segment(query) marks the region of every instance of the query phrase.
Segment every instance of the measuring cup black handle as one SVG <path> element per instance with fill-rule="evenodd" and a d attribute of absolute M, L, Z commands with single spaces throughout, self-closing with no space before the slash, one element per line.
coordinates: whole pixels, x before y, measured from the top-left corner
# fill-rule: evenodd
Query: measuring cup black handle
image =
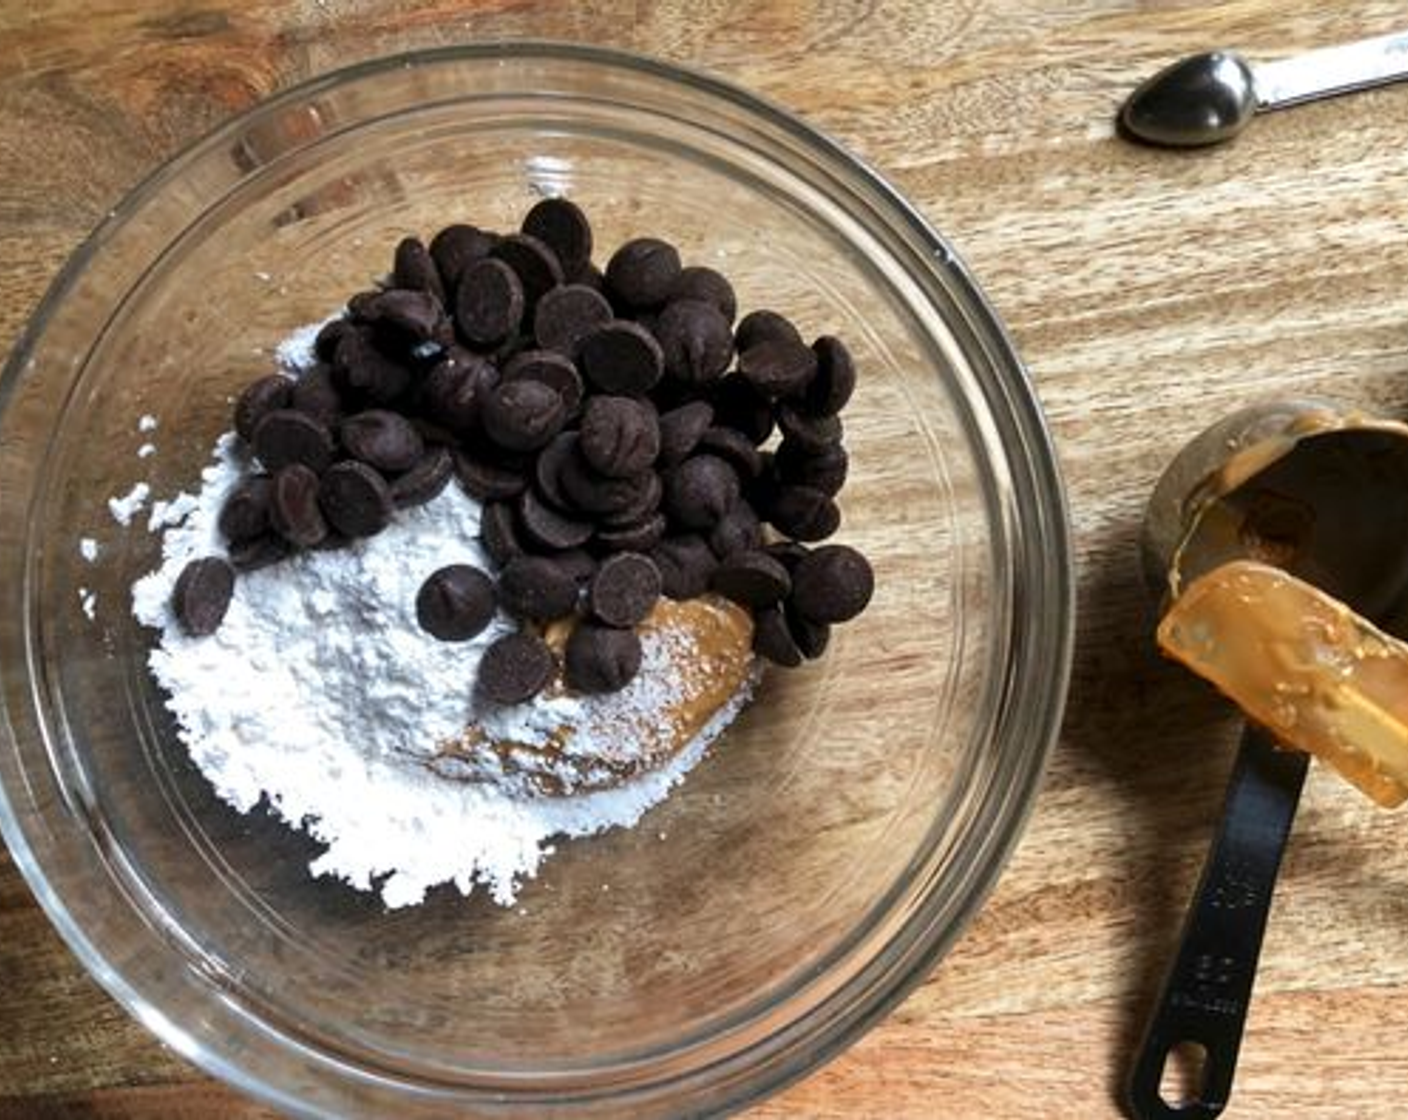
<path fill-rule="evenodd" d="M 1139 1050 L 1128 1087 L 1127 1106 L 1135 1120 L 1208 1120 L 1221 1114 L 1228 1101 L 1275 882 L 1308 767 L 1308 754 L 1279 750 L 1266 732 L 1250 725 L 1245 729 L 1230 781 L 1222 818 L 1184 927 L 1178 954 L 1168 975 Z M 1162 1099 L 1160 1085 L 1169 1054 L 1182 1044 L 1194 1044 L 1204 1050 L 1201 1085 L 1193 1100 L 1172 1104 Z"/>

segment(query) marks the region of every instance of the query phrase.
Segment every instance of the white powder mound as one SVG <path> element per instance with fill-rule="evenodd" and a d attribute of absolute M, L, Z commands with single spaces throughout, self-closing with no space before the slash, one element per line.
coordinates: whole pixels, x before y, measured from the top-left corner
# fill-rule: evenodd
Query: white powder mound
<path fill-rule="evenodd" d="M 450 562 L 490 567 L 477 541 L 480 507 L 453 484 L 431 502 L 400 513 L 388 530 L 345 548 L 305 553 L 239 577 L 227 615 L 214 636 L 192 639 L 177 626 L 168 604 L 176 578 L 189 559 L 225 553 L 216 525 L 220 507 L 246 467 L 232 433 L 221 439 L 196 497 L 180 496 L 153 513 L 152 526 L 165 528 L 162 567 L 134 586 L 134 614 L 162 633 L 149 661 L 192 757 L 223 799 L 244 812 L 265 800 L 286 820 L 328 846 L 309 868 L 365 890 L 379 889 L 388 908 L 418 904 L 430 887 L 451 881 L 465 895 L 479 882 L 499 904 L 512 905 L 522 879 L 534 877 L 555 836 L 579 837 L 634 823 L 678 782 L 748 700 L 743 689 L 668 766 L 616 789 L 561 799 L 523 797 L 498 786 L 457 781 L 437 774 L 428 763 L 438 743 L 456 737 L 481 714 L 496 732 L 522 743 L 540 742 L 570 709 L 631 703 L 630 688 L 618 699 L 538 700 L 489 715 L 473 711 L 472 688 L 483 649 L 512 626 L 503 616 L 472 642 L 440 642 L 418 628 L 414 598 L 425 577 Z M 646 639 L 645 661 L 663 657 Z"/>

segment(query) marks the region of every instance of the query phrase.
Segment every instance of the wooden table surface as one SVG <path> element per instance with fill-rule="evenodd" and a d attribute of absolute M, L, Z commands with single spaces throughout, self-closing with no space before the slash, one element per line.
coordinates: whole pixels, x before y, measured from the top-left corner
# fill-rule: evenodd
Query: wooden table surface
<path fill-rule="evenodd" d="M 1134 558 L 1140 509 L 1156 475 L 1181 442 L 1225 410 L 1264 394 L 1327 393 L 1405 417 L 1408 407 L 1408 85 L 1269 116 L 1228 148 L 1175 155 L 1130 147 L 1113 136 L 1113 111 L 1137 79 L 1184 52 L 1232 44 L 1256 61 L 1408 27 L 1402 0 L 987 0 L 742 4 L 472 2 L 154 0 L 148 4 L 2 1 L 0 15 L 0 348 L 6 351 L 63 259 L 129 186 L 184 143 L 280 87 L 355 59 L 430 44 L 526 35 L 616 43 L 708 68 L 794 108 L 873 162 L 953 238 L 1009 325 L 1046 406 L 1069 488 L 1079 566 L 1079 635 L 1065 731 L 1025 839 L 980 918 L 929 981 L 842 1058 L 751 1113 L 760 1117 L 1097 1117 L 1117 1114 L 1116 1092 L 1203 859 L 1232 757 L 1235 725 L 1224 704 L 1155 656 Z M 1408 1106 L 1408 816 L 1377 811 L 1323 770 L 1313 769 L 1280 883 L 1230 1117 L 1398 1118 Z M 3 850 L 0 857 L 0 1116 L 265 1116 L 161 1046 L 102 993 L 52 932 Z"/>

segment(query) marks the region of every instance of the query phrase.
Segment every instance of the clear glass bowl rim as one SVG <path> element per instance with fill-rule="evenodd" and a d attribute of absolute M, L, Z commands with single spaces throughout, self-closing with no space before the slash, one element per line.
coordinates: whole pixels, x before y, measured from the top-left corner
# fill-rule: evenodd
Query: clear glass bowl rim
<path fill-rule="evenodd" d="M 328 90 L 403 68 L 503 60 L 563 62 L 628 72 L 688 90 L 779 130 L 853 181 L 919 249 L 912 261 L 959 300 L 997 380 L 984 389 L 1003 406 L 995 418 L 1010 427 L 1004 447 L 1021 453 L 1011 461 L 1014 509 L 1007 510 L 1013 568 L 1022 571 L 1018 589 L 1038 609 L 1011 617 L 1013 656 L 1004 692 L 1024 700 L 1005 732 L 1027 743 L 991 816 L 1001 822 L 970 855 L 962 920 L 943 928 L 919 905 L 883 954 L 820 1003 L 808 1022 L 798 1021 L 715 1068 L 691 1069 L 649 1086 L 648 1096 L 719 1109 L 758 1099 L 807 1074 L 850 1044 L 908 994 L 947 951 L 982 905 L 1021 835 L 1061 727 L 1075 630 L 1072 551 L 1065 494 L 1049 430 L 1024 367 L 998 315 L 946 239 L 872 167 L 793 113 L 739 86 L 693 69 L 617 49 L 537 39 L 447 46 L 373 58 L 305 80 L 251 107 L 182 149 L 136 185 L 68 258 L 19 336 L 0 376 L 0 415 L 8 408 L 50 321 L 108 241 L 172 180 L 255 121 Z M 0 835 L 47 916 L 84 967 L 123 1007 L 167 1044 L 212 1075 L 276 1107 L 301 1114 L 319 1106 L 195 1038 L 127 977 L 90 938 L 45 874 L 8 792 L 0 782 Z M 350 1076 L 346 1089 L 388 1087 L 388 1082 L 338 1061 L 336 1055 L 320 1055 L 333 1075 Z M 287 1045 L 291 1042 L 229 1008 L 223 1013 L 229 1023 Z M 529 1095 L 496 1102 L 513 1107 L 573 1104 L 573 1099 Z M 491 1109 L 500 1093 L 456 1099 Z M 4 748 L 16 748 L 13 726 L 6 712 Z M 596 1096 L 575 1099 L 600 1105 Z"/>

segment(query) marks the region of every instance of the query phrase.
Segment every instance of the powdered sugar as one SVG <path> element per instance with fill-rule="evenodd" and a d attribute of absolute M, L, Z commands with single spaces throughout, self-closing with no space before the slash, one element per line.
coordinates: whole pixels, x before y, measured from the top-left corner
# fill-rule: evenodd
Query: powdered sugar
<path fill-rule="evenodd" d="M 480 507 L 453 484 L 431 502 L 400 513 L 383 533 L 339 549 L 309 552 L 239 577 L 225 621 L 213 636 L 192 640 L 177 627 L 168 605 L 174 582 L 188 559 L 225 552 L 216 524 L 221 505 L 247 465 L 233 433 L 218 443 L 215 462 L 203 472 L 200 492 L 154 506 L 150 525 L 165 528 L 162 567 L 134 586 L 134 613 L 162 633 L 149 662 L 193 758 L 224 800 L 245 812 L 266 799 L 278 814 L 328 846 L 310 870 L 378 891 L 389 908 L 415 904 L 434 885 L 450 881 L 467 894 L 478 881 L 503 905 L 512 904 L 521 880 L 535 875 L 554 835 L 582 836 L 633 823 L 676 784 L 747 700 L 745 688 L 667 765 L 611 790 L 558 799 L 526 797 L 526 789 L 446 778 L 430 767 L 437 745 L 462 733 L 472 719 L 515 743 L 540 743 L 565 723 L 581 730 L 580 750 L 606 748 L 600 740 L 614 725 L 621 738 L 616 749 L 630 749 L 630 722 L 619 717 L 669 700 L 668 637 L 645 640 L 646 673 L 615 697 L 544 699 L 490 713 L 473 711 L 472 686 L 483 649 L 511 626 L 502 616 L 472 642 L 441 643 L 419 629 L 414 616 L 414 594 L 431 571 L 456 561 L 489 567 L 477 541 Z"/>
<path fill-rule="evenodd" d="M 127 494 L 120 497 L 109 498 L 107 503 L 111 516 L 120 525 L 127 526 L 141 509 L 150 495 L 150 486 L 145 482 L 137 482 Z"/>

